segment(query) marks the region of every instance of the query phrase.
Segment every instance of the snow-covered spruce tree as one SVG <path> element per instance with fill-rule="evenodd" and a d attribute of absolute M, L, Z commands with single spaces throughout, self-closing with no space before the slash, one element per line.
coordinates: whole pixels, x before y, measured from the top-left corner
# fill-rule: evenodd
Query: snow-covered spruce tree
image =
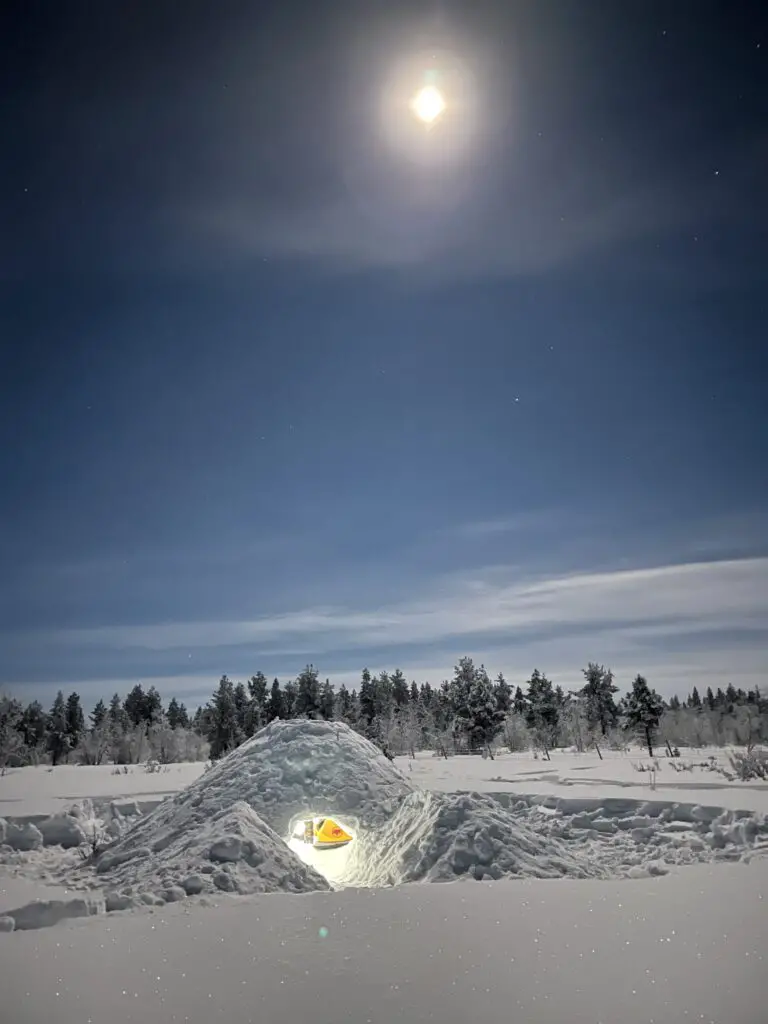
<path fill-rule="evenodd" d="M 389 678 L 391 686 L 391 698 L 396 714 L 406 708 L 410 697 L 409 686 L 403 673 L 398 667 Z"/>
<path fill-rule="evenodd" d="M 286 717 L 283 691 L 277 678 L 275 678 L 270 689 L 270 694 L 266 704 L 265 715 L 265 725 L 277 719 L 282 719 Z"/>
<path fill-rule="evenodd" d="M 48 728 L 47 745 L 51 758 L 52 763 L 55 767 L 62 758 L 66 757 L 69 750 L 67 723 L 66 705 L 62 690 L 58 691 L 48 717 Z"/>
<path fill-rule="evenodd" d="M 319 702 L 319 715 L 323 720 L 330 721 L 334 718 L 335 706 L 335 696 L 334 691 L 329 679 L 327 678 L 320 691 Z"/>
<path fill-rule="evenodd" d="M 468 724 L 470 716 L 469 707 L 469 697 L 471 688 L 475 679 L 475 666 L 471 657 L 462 657 L 454 668 L 454 676 L 449 685 L 447 696 L 453 713 L 454 746 L 460 748 L 470 743 Z"/>
<path fill-rule="evenodd" d="M 536 668 L 528 682 L 528 693 L 526 699 L 526 720 L 536 742 L 548 758 L 549 752 L 556 744 L 559 732 L 559 703 L 552 682 Z"/>
<path fill-rule="evenodd" d="M 494 685 L 494 691 L 497 709 L 505 717 L 510 713 L 512 705 L 512 691 L 503 674 L 499 672 Z"/>
<path fill-rule="evenodd" d="M 283 717 L 288 720 L 299 716 L 296 708 L 296 704 L 298 692 L 297 683 L 292 680 L 288 680 L 285 685 L 282 692 L 283 706 Z"/>
<path fill-rule="evenodd" d="M 589 730 L 599 730 L 601 735 L 605 736 L 610 728 L 614 727 L 618 720 L 618 709 L 612 696 L 620 689 L 614 684 L 611 670 L 592 662 L 582 671 L 586 681 L 584 686 L 577 693 L 582 701 L 582 706 Z"/>
<path fill-rule="evenodd" d="M 20 702 L 2 693 L 0 697 L 0 775 L 4 774 L 8 766 L 24 762 L 23 752 L 24 748 L 22 729 L 23 707 Z"/>
<path fill-rule="evenodd" d="M 250 699 L 249 715 L 246 725 L 246 736 L 250 737 L 267 722 L 267 705 L 269 694 L 269 686 L 266 676 L 260 671 L 249 679 L 248 688 Z"/>
<path fill-rule="evenodd" d="M 190 727 L 190 719 L 185 705 L 173 697 L 169 702 L 166 714 L 168 723 L 173 730 L 178 728 L 187 729 Z"/>
<path fill-rule="evenodd" d="M 25 749 L 25 756 L 28 763 L 33 764 L 38 764 L 45 753 L 48 724 L 48 716 L 39 701 L 31 701 L 23 711 L 20 725 Z"/>
<path fill-rule="evenodd" d="M 364 668 L 362 674 L 359 695 L 359 728 L 364 735 L 371 737 L 374 733 L 373 725 L 377 709 L 376 688 L 369 670 Z"/>
<path fill-rule="evenodd" d="M 293 713 L 294 717 L 304 717 L 312 719 L 321 718 L 320 687 L 318 673 L 313 665 L 307 665 L 305 669 L 301 672 L 296 681 L 296 695 Z"/>
<path fill-rule="evenodd" d="M 641 732 L 644 736 L 650 757 L 653 757 L 653 742 L 659 726 L 664 710 L 664 703 L 662 698 L 653 690 L 649 686 L 646 679 L 641 675 L 637 675 L 632 684 L 632 690 L 625 697 L 622 702 L 621 709 L 623 715 L 625 730 L 630 731 Z"/>
<path fill-rule="evenodd" d="M 210 754 L 212 760 L 219 759 L 242 742 L 243 736 L 238 727 L 236 707 L 233 684 L 225 674 L 221 679 L 217 691 L 207 707 L 210 713 L 208 737 L 211 749 Z"/>
<path fill-rule="evenodd" d="M 233 693 L 235 708 L 235 715 L 237 723 L 238 733 L 241 737 L 240 742 L 247 737 L 252 715 L 249 696 L 244 684 L 239 682 L 234 685 Z"/>
<path fill-rule="evenodd" d="M 456 667 L 450 692 L 455 718 L 456 735 L 464 737 L 469 750 L 484 748 L 490 753 L 492 742 L 503 727 L 504 713 L 499 710 L 494 687 L 484 667 L 476 668 L 471 658 L 466 657 L 461 659 Z"/>
<path fill-rule="evenodd" d="M 67 697 L 65 714 L 66 728 L 69 750 L 75 749 L 78 745 L 85 732 L 85 722 L 84 715 L 81 704 L 80 697 L 75 691 Z"/>

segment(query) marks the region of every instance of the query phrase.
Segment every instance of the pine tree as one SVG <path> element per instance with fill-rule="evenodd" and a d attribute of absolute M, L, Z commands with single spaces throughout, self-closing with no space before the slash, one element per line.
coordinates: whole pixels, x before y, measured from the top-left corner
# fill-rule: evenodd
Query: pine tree
<path fill-rule="evenodd" d="M 407 704 L 409 699 L 409 688 L 403 672 L 398 668 L 392 675 L 390 679 L 392 699 L 396 713 L 403 710 Z"/>
<path fill-rule="evenodd" d="M 559 709 L 556 695 L 552 683 L 546 676 L 535 669 L 528 683 L 528 693 L 526 697 L 526 719 L 528 725 L 546 752 L 556 745 L 559 728 Z"/>
<path fill-rule="evenodd" d="M 146 696 L 141 684 L 136 684 L 131 690 L 125 699 L 123 704 L 123 708 L 128 720 L 132 725 L 136 726 L 145 721 Z"/>
<path fill-rule="evenodd" d="M 334 717 L 335 705 L 335 696 L 333 688 L 329 680 L 327 678 L 320 691 L 319 704 L 319 714 L 321 718 L 327 721 L 331 721 Z"/>
<path fill-rule="evenodd" d="M 697 688 L 694 684 L 689 700 L 689 707 L 697 710 L 701 709 L 702 704 L 700 696 Z"/>
<path fill-rule="evenodd" d="M 122 731 L 127 723 L 127 717 L 119 694 L 115 693 L 111 699 L 108 712 L 110 723 L 113 729 Z"/>
<path fill-rule="evenodd" d="M 0 775 L 3 774 L 7 765 L 17 759 L 21 760 L 23 756 L 22 748 L 23 742 L 22 723 L 23 707 L 19 701 L 4 694 L 0 694 Z"/>
<path fill-rule="evenodd" d="M 410 684 L 409 695 L 409 700 L 411 704 L 416 705 L 420 700 L 420 695 L 419 688 L 414 679 Z"/>
<path fill-rule="evenodd" d="M 254 731 L 248 732 L 251 717 L 249 696 L 244 684 L 239 682 L 233 687 L 233 698 L 235 706 L 235 714 L 237 725 L 239 735 L 242 737 L 240 742 L 247 736 L 253 734 Z"/>
<path fill-rule="evenodd" d="M 248 681 L 248 686 L 251 703 L 251 720 L 249 724 L 251 731 L 249 735 L 262 727 L 267 721 L 268 683 L 266 676 L 260 670 Z"/>
<path fill-rule="evenodd" d="M 291 719 L 297 716 L 296 708 L 297 692 L 297 684 L 292 680 L 288 680 L 285 685 L 282 696 L 283 701 L 284 715 L 285 719 Z"/>
<path fill-rule="evenodd" d="M 673 695 L 670 699 L 669 703 L 669 707 L 670 711 L 679 711 L 681 707 L 680 701 L 677 695 Z"/>
<path fill-rule="evenodd" d="M 706 693 L 705 700 L 707 706 L 710 711 L 714 710 L 715 706 L 715 698 L 712 689 L 708 685 Z"/>
<path fill-rule="evenodd" d="M 499 671 L 494 688 L 497 708 L 501 714 L 505 716 L 510 712 L 512 704 L 512 691 L 503 674 Z"/>
<path fill-rule="evenodd" d="M 512 705 L 513 712 L 518 715 L 523 716 L 527 714 L 528 707 L 526 698 L 522 688 L 518 685 L 515 690 Z"/>
<path fill-rule="evenodd" d="M 48 730 L 48 716 L 39 701 L 32 701 L 22 712 L 20 727 L 22 733 L 24 745 L 31 751 L 37 751 L 44 743 Z"/>
<path fill-rule="evenodd" d="M 655 691 L 651 689 L 643 676 L 638 675 L 633 682 L 631 691 L 624 699 L 622 706 L 625 722 L 625 727 L 629 730 L 643 730 L 650 757 L 653 757 L 653 741 L 664 711 L 664 703 L 662 699 Z"/>
<path fill-rule="evenodd" d="M 107 720 L 108 714 L 107 708 L 105 702 L 100 698 L 89 715 L 91 722 L 92 728 L 97 729 Z"/>
<path fill-rule="evenodd" d="M 351 726 L 356 724 L 354 712 L 352 696 L 349 692 L 344 684 L 341 684 L 335 696 L 334 717 L 339 720 Z"/>
<path fill-rule="evenodd" d="M 318 673 L 313 665 L 307 665 L 296 680 L 296 697 L 294 711 L 295 717 L 306 717 L 312 719 L 320 718 L 320 687 Z"/>
<path fill-rule="evenodd" d="M 154 686 L 150 686 L 149 690 L 145 693 L 143 709 L 143 720 L 149 724 L 160 722 L 164 715 L 162 700 L 158 691 Z"/>
<path fill-rule="evenodd" d="M 49 714 L 47 744 L 52 760 L 52 764 L 56 766 L 69 749 L 67 723 L 67 708 L 63 693 L 60 689 L 57 694 Z"/>
<path fill-rule="evenodd" d="M 212 760 L 220 758 L 239 745 L 243 738 L 243 734 L 239 727 L 237 716 L 237 708 L 235 698 L 235 687 L 225 674 L 221 679 L 217 690 L 208 706 L 210 715 L 208 738 L 211 746 L 210 755 Z"/>
<path fill-rule="evenodd" d="M 609 729 L 615 725 L 618 715 L 618 711 L 612 695 L 618 691 L 618 687 L 614 685 L 612 671 L 596 663 L 589 663 L 586 669 L 582 671 L 587 683 L 578 691 L 578 695 L 582 700 L 582 705 L 589 729 L 599 729 L 604 737 Z"/>
<path fill-rule="evenodd" d="M 169 702 L 166 714 L 168 724 L 171 729 L 185 728 L 189 728 L 190 723 L 188 714 L 185 705 L 173 697 Z"/>
<path fill-rule="evenodd" d="M 453 715 L 455 737 L 462 732 L 466 735 L 471 745 L 471 737 L 468 725 L 470 718 L 470 693 L 476 678 L 476 670 L 472 658 L 466 656 L 460 659 L 454 670 L 454 676 L 448 687 L 448 695 Z"/>
<path fill-rule="evenodd" d="M 275 678 L 271 687 L 270 695 L 267 701 L 265 713 L 267 723 L 285 717 L 285 709 L 283 697 L 283 693 L 280 686 L 279 680 Z"/>
<path fill-rule="evenodd" d="M 466 726 L 470 739 L 470 744 L 473 749 L 483 745 L 490 754 L 492 742 L 501 730 L 505 715 L 503 711 L 499 710 L 497 698 L 493 685 L 484 667 L 482 665 L 475 673 L 468 695 L 467 705 L 468 717 Z"/>
<path fill-rule="evenodd" d="M 393 708 L 393 690 L 392 681 L 386 671 L 382 671 L 374 681 L 374 702 L 375 718 L 379 725 L 390 718 Z"/>
<path fill-rule="evenodd" d="M 376 696 L 375 687 L 369 671 L 366 667 L 362 673 L 359 695 L 360 723 L 366 735 L 371 735 L 373 723 L 376 713 Z"/>
<path fill-rule="evenodd" d="M 85 732 L 85 723 L 84 716 L 79 695 L 73 691 L 67 698 L 65 715 L 66 727 L 69 748 L 73 749 L 77 747 Z"/>

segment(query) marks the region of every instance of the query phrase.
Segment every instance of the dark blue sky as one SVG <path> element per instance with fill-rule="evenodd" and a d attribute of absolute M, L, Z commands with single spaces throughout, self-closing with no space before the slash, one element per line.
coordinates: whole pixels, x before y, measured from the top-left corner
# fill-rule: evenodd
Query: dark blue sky
<path fill-rule="evenodd" d="M 61 684 L 91 699 L 144 679 L 195 704 L 223 673 L 293 675 L 310 659 L 336 681 L 354 681 L 365 664 L 439 682 L 464 652 L 519 681 L 536 665 L 567 686 L 589 658 L 612 664 L 622 686 L 639 670 L 664 694 L 704 685 L 762 683 L 768 666 L 768 367 L 765 296 L 768 292 L 768 12 L 763 4 L 611 2 L 346 2 L 87 4 L 11 3 L 1 36 L 0 85 L 6 98 L 0 140 L 0 687 L 48 700 Z M 446 116 L 429 132 L 415 122 L 406 103 L 429 69 L 446 95 Z"/>

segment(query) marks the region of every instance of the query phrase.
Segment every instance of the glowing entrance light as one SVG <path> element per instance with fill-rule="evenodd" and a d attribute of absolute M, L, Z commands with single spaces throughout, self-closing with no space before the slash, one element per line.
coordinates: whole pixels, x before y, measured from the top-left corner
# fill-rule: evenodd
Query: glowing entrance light
<path fill-rule="evenodd" d="M 430 126 L 434 124 L 445 110 L 446 104 L 441 92 L 434 85 L 428 85 L 418 90 L 411 102 L 411 109 L 415 116 L 426 125 Z"/>
<path fill-rule="evenodd" d="M 342 886 L 345 875 L 351 846 L 356 836 L 350 826 L 327 816 L 304 817 L 293 823 L 287 843 L 290 849 L 305 863 L 312 867 L 330 882 L 332 886 Z"/>

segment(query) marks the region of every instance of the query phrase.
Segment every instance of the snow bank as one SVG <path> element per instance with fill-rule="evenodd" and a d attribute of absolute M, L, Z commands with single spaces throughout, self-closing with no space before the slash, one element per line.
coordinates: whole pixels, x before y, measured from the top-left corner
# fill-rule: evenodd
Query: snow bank
<path fill-rule="evenodd" d="M 0 845 L 6 846 L 15 851 L 24 852 L 34 851 L 43 846 L 43 836 L 40 830 L 33 824 L 25 822 L 18 823 L 0 818 Z"/>
<path fill-rule="evenodd" d="M 406 798 L 391 819 L 378 830 L 362 833 L 352 848 L 339 884 L 371 886 L 463 878 L 476 880 L 510 877 L 636 878 L 666 874 L 672 866 L 719 861 L 747 861 L 756 854 L 768 855 L 768 818 L 751 812 L 664 802 L 560 800 L 537 796 L 520 797 L 474 793 L 448 794 L 417 792 Z"/>
<path fill-rule="evenodd" d="M 13 921 L 13 927 L 7 926 L 2 930 L 13 931 L 31 930 L 50 927 L 66 919 L 94 916 L 105 909 L 99 901 L 82 897 L 66 900 L 46 900 L 34 901 L 19 908 L 5 912 L 4 918 Z"/>

